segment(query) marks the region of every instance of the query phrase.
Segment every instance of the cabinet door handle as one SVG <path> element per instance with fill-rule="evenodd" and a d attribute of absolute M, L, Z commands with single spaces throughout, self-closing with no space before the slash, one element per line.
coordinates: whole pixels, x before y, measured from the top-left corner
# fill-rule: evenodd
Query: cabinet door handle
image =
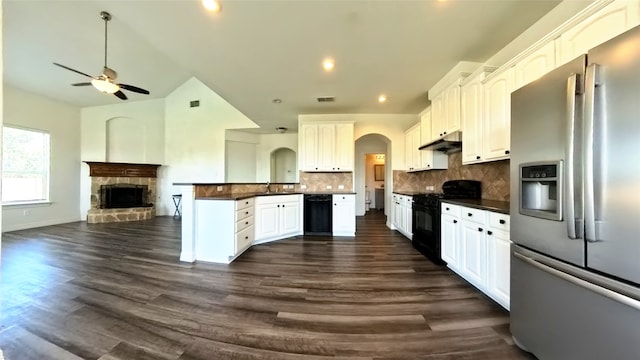
<path fill-rule="evenodd" d="M 471 217 L 472 217 L 472 213 L 468 213 L 468 216 Z"/>
<path fill-rule="evenodd" d="M 440 132 L 439 136 L 443 136 L 442 132 L 441 134 Z"/>
<path fill-rule="evenodd" d="M 248 205 L 249 203 L 250 202 L 246 201 L 245 204 Z"/>
<path fill-rule="evenodd" d="M 487 231 L 487 232 L 488 235 L 492 235 L 493 234 L 492 231 Z"/>
<path fill-rule="evenodd" d="M 446 135 L 448 133 L 446 131 L 442 134 Z"/>
<path fill-rule="evenodd" d="M 280 206 L 281 205 L 277 205 L 278 209 Z"/>
<path fill-rule="evenodd" d="M 248 215 L 249 213 L 250 212 L 246 211 L 245 214 Z"/>
<path fill-rule="evenodd" d="M 480 156 L 476 156 L 476 159 L 479 160 L 482 158 Z"/>
<path fill-rule="evenodd" d="M 507 222 L 505 220 L 501 219 L 499 221 L 500 224 L 504 224 Z"/>
<path fill-rule="evenodd" d="M 284 208 L 285 206 L 283 203 L 282 207 Z"/>
<path fill-rule="evenodd" d="M 448 207 L 446 207 L 446 210 L 449 211 L 451 209 Z"/>
<path fill-rule="evenodd" d="M 453 220 L 453 223 L 456 224 L 457 224 L 457 220 Z"/>
<path fill-rule="evenodd" d="M 249 223 L 250 222 L 246 221 L 245 224 L 248 225 Z"/>
<path fill-rule="evenodd" d="M 478 231 L 481 232 L 484 230 L 482 228 L 478 228 Z"/>
<path fill-rule="evenodd" d="M 510 154 L 510 151 L 509 150 L 505 150 L 505 154 Z"/>
<path fill-rule="evenodd" d="M 249 237 L 247 236 L 245 236 L 245 239 L 249 239 Z"/>

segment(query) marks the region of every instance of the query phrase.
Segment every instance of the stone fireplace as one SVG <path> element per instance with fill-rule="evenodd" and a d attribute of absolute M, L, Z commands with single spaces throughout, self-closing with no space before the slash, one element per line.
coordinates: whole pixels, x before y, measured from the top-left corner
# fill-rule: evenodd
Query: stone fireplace
<path fill-rule="evenodd" d="M 157 193 L 157 168 L 161 165 L 148 164 L 113 163 L 100 162 L 85 162 L 90 166 L 91 186 L 91 206 L 87 216 L 87 223 L 121 222 L 146 220 L 155 217 L 155 207 L 153 203 Z"/>

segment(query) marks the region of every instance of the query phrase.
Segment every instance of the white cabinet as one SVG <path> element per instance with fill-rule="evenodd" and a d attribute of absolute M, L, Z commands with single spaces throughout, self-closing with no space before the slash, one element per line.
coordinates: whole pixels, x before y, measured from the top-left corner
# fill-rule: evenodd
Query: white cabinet
<path fill-rule="evenodd" d="M 549 41 L 548 43 L 518 62 L 514 67 L 514 86 L 513 91 L 537 79 L 554 69 L 556 64 L 556 43 L 553 41 Z"/>
<path fill-rule="evenodd" d="M 460 270 L 463 277 L 482 290 L 485 286 L 486 282 L 487 250 L 486 227 L 486 215 L 484 211 L 475 209 L 466 208 L 462 208 L 461 222 L 462 226 L 461 233 L 461 263 Z"/>
<path fill-rule="evenodd" d="M 423 135 L 427 135 L 423 127 L 430 128 L 431 114 L 430 110 L 425 110 L 421 115 L 421 121 L 413 126 L 405 132 L 405 158 L 406 172 L 440 169 L 448 169 L 448 156 L 441 152 L 435 152 L 431 150 L 420 150 L 418 148 L 431 140 L 423 138 Z"/>
<path fill-rule="evenodd" d="M 394 193 L 392 196 L 393 202 L 393 213 L 392 217 L 393 221 L 393 227 L 401 233 L 410 240 L 412 239 L 412 210 L 413 200 L 412 196 L 398 194 Z"/>
<path fill-rule="evenodd" d="M 299 155 L 300 169 L 303 171 L 316 172 L 340 172 L 353 171 L 354 155 L 354 125 L 351 121 L 341 123 L 301 123 L 299 127 Z"/>
<path fill-rule="evenodd" d="M 484 82 L 484 90 L 483 149 L 484 159 L 489 161 L 505 159 L 509 159 L 510 147 L 510 111 L 511 95 L 513 84 L 513 68 L 509 68 L 501 73 L 494 76 Z"/>
<path fill-rule="evenodd" d="M 461 91 L 461 117 L 462 139 L 463 146 L 462 149 L 462 164 L 471 164 L 484 161 L 483 150 L 483 121 L 484 117 L 483 110 L 483 85 L 482 83 L 489 71 L 484 71 L 473 75 L 463 84 Z"/>
<path fill-rule="evenodd" d="M 334 194 L 332 197 L 333 202 L 332 231 L 333 236 L 355 236 L 356 226 L 355 203 L 355 194 Z"/>
<path fill-rule="evenodd" d="M 254 199 L 250 198 L 236 201 L 230 200 L 196 200 L 194 208 L 196 252 L 195 260 L 223 263 L 229 263 L 250 246 L 254 239 Z"/>
<path fill-rule="evenodd" d="M 590 49 L 640 24 L 640 1 L 617 0 L 613 2 L 562 34 L 560 38 L 560 51 L 558 65 L 563 64 L 586 52 Z"/>
<path fill-rule="evenodd" d="M 507 309 L 509 309 L 510 297 L 510 253 L 509 216 L 510 215 L 450 204 L 443 201 L 441 211 L 441 258 L 446 261 L 448 267 Z"/>
<path fill-rule="evenodd" d="M 461 112 L 460 84 L 464 77 L 460 77 L 432 99 L 432 139 L 436 139 L 453 133 L 460 130 L 460 110 Z"/>
<path fill-rule="evenodd" d="M 460 232 L 461 226 L 459 218 L 460 207 L 450 204 L 444 203 L 440 205 L 442 206 L 441 230 L 441 258 L 446 262 L 448 267 L 452 269 L 459 269 L 461 260 L 460 241 Z"/>
<path fill-rule="evenodd" d="M 257 243 L 280 239 L 288 237 L 302 234 L 302 195 L 273 195 L 271 196 L 260 196 L 256 198 L 255 205 L 255 239 Z"/>

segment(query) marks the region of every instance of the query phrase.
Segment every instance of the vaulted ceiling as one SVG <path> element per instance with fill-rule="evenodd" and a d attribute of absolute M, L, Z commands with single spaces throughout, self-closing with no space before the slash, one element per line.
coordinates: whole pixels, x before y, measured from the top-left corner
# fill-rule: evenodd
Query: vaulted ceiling
<path fill-rule="evenodd" d="M 483 62 L 558 4 L 560 0 L 412 0 L 336 0 L 332 1 L 268 0 L 222 0 L 222 12 L 215 14 L 205 11 L 199 1 L 169 0 L 139 0 L 117 1 L 91 0 L 3 0 L 3 21 L 5 81 L 20 88 L 81 107 L 121 103 L 116 97 L 100 93 L 91 87 L 71 87 L 71 83 L 83 82 L 89 79 L 52 65 L 57 62 L 92 75 L 100 75 L 104 60 L 104 24 L 98 14 L 104 9 L 114 16 L 109 23 L 108 65 L 119 73 L 118 81 L 150 89 L 150 96 L 127 92 L 130 101 L 164 97 L 190 77 L 195 76 L 262 127 L 262 132 L 273 133 L 277 126 L 297 128 L 297 115 L 301 113 L 387 113 L 416 114 L 427 105 L 427 90 L 460 60 Z M 334 71 L 325 72 L 321 65 L 324 57 L 332 57 L 336 64 Z M 335 103 L 317 103 L 318 96 L 335 96 Z M 377 103 L 378 95 L 384 93 L 388 99 L 384 104 Z M 275 98 L 283 100 L 278 104 L 271 101 Z"/>

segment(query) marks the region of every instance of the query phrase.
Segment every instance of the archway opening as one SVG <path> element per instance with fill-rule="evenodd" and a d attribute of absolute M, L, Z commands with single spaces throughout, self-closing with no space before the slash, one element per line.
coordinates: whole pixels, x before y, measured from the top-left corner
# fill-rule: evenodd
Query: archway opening
<path fill-rule="evenodd" d="M 296 180 L 297 165 L 296 164 L 296 152 L 288 148 L 279 148 L 271 152 L 270 181 L 274 183 L 294 183 Z"/>

